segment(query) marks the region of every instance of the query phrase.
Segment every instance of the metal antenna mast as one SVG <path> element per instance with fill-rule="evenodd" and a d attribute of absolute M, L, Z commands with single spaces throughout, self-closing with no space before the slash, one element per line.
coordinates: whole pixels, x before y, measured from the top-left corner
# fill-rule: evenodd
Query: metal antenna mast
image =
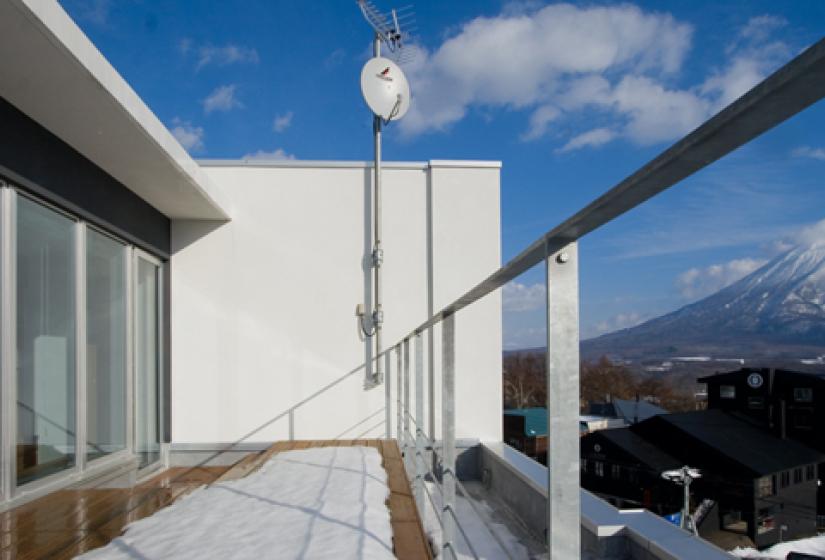
<path fill-rule="evenodd" d="M 373 48 L 373 57 L 363 68 L 361 78 L 362 92 L 367 103 L 374 114 L 373 123 L 374 156 L 373 179 L 374 192 L 373 199 L 373 247 L 371 257 L 371 265 L 373 269 L 373 302 L 367 302 L 366 314 L 372 325 L 371 332 L 363 327 L 364 314 L 360 315 L 362 331 L 367 335 L 367 345 L 371 336 L 375 338 L 375 356 L 380 356 L 382 349 L 382 329 L 384 318 L 382 303 L 382 267 L 384 255 L 382 245 L 382 199 L 381 138 L 383 125 L 402 117 L 408 109 L 410 100 L 409 87 L 401 69 L 393 61 L 381 57 L 382 42 L 399 60 L 407 32 L 401 32 L 401 22 L 409 22 L 412 17 L 409 6 L 399 11 L 393 10 L 387 15 L 383 14 L 368 0 L 357 0 L 362 13 L 374 31 Z M 373 374 L 371 359 L 366 361 L 367 387 L 374 386 L 383 381 L 382 359 L 378 359 Z"/>
<path fill-rule="evenodd" d="M 690 514 L 690 486 L 692 481 L 701 477 L 700 469 L 692 468 L 686 465 L 679 469 L 666 471 L 661 474 L 663 478 L 683 487 L 683 507 L 681 515 L 681 527 L 686 530 L 692 531 L 695 535 L 699 533 Z"/>

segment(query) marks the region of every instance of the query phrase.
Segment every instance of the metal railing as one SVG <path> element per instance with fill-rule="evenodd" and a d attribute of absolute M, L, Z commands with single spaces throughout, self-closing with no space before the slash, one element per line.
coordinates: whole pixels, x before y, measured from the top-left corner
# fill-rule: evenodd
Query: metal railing
<path fill-rule="evenodd" d="M 540 237 L 505 265 L 373 358 L 386 360 L 387 404 L 390 403 L 391 351 L 397 352 L 396 434 L 406 452 L 410 419 L 417 427 L 413 444 L 416 456 L 414 490 L 419 509 L 424 511 L 425 473 L 435 474 L 422 463 L 425 448 L 435 450 L 434 434 L 427 435 L 419 428 L 423 423 L 423 355 L 421 334 L 442 323 L 441 425 L 443 450 L 440 455 L 442 504 L 439 519 L 443 532 L 442 547 L 445 558 L 455 558 L 455 529 L 467 539 L 455 516 L 456 488 L 462 488 L 456 477 L 455 402 L 455 314 L 543 261 L 546 269 L 547 317 L 548 460 L 547 539 L 550 558 L 574 558 L 580 555 L 579 517 L 569 513 L 580 511 L 579 476 L 579 294 L 577 240 L 723 157 L 825 97 L 825 42 L 823 38 L 727 107 L 577 213 Z M 415 412 L 410 413 L 409 370 L 409 345 L 411 338 L 415 346 Z M 391 437 L 390 407 L 387 405 L 387 437 Z"/>

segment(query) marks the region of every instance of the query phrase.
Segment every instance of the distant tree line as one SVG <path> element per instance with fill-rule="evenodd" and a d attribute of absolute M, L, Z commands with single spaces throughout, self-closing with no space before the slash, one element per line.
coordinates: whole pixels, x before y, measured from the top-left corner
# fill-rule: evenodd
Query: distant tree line
<path fill-rule="evenodd" d="M 695 409 L 695 399 L 691 384 L 685 383 L 683 377 L 677 376 L 638 374 L 621 364 L 615 364 L 605 357 L 593 362 L 581 361 L 580 377 L 581 383 L 580 390 L 581 406 L 584 411 L 591 403 L 606 402 L 612 399 L 644 399 L 672 412 Z M 503 395 L 505 408 L 518 408 L 541 407 L 546 406 L 546 370 L 545 355 L 537 352 L 507 354 L 503 361 Z"/>

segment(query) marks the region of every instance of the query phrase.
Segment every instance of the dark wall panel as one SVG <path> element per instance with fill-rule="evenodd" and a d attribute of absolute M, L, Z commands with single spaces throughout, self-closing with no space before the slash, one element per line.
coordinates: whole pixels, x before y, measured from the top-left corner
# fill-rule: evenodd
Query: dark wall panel
<path fill-rule="evenodd" d="M 13 183 L 73 212 L 90 221 L 121 235 L 138 245 L 164 258 L 168 256 L 170 248 L 170 220 L 138 196 L 57 137 L 0 97 L 0 173 Z"/>

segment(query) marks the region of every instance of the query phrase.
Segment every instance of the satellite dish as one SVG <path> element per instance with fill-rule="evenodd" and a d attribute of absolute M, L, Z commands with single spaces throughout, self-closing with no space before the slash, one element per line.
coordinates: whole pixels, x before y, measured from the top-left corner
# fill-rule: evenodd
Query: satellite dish
<path fill-rule="evenodd" d="M 410 105 L 410 89 L 406 78 L 399 66 L 391 60 L 383 57 L 376 57 L 370 59 L 363 67 L 361 75 L 361 86 L 362 94 L 367 104 L 374 114 L 381 117 L 386 122 L 399 119 L 404 116 Z"/>

